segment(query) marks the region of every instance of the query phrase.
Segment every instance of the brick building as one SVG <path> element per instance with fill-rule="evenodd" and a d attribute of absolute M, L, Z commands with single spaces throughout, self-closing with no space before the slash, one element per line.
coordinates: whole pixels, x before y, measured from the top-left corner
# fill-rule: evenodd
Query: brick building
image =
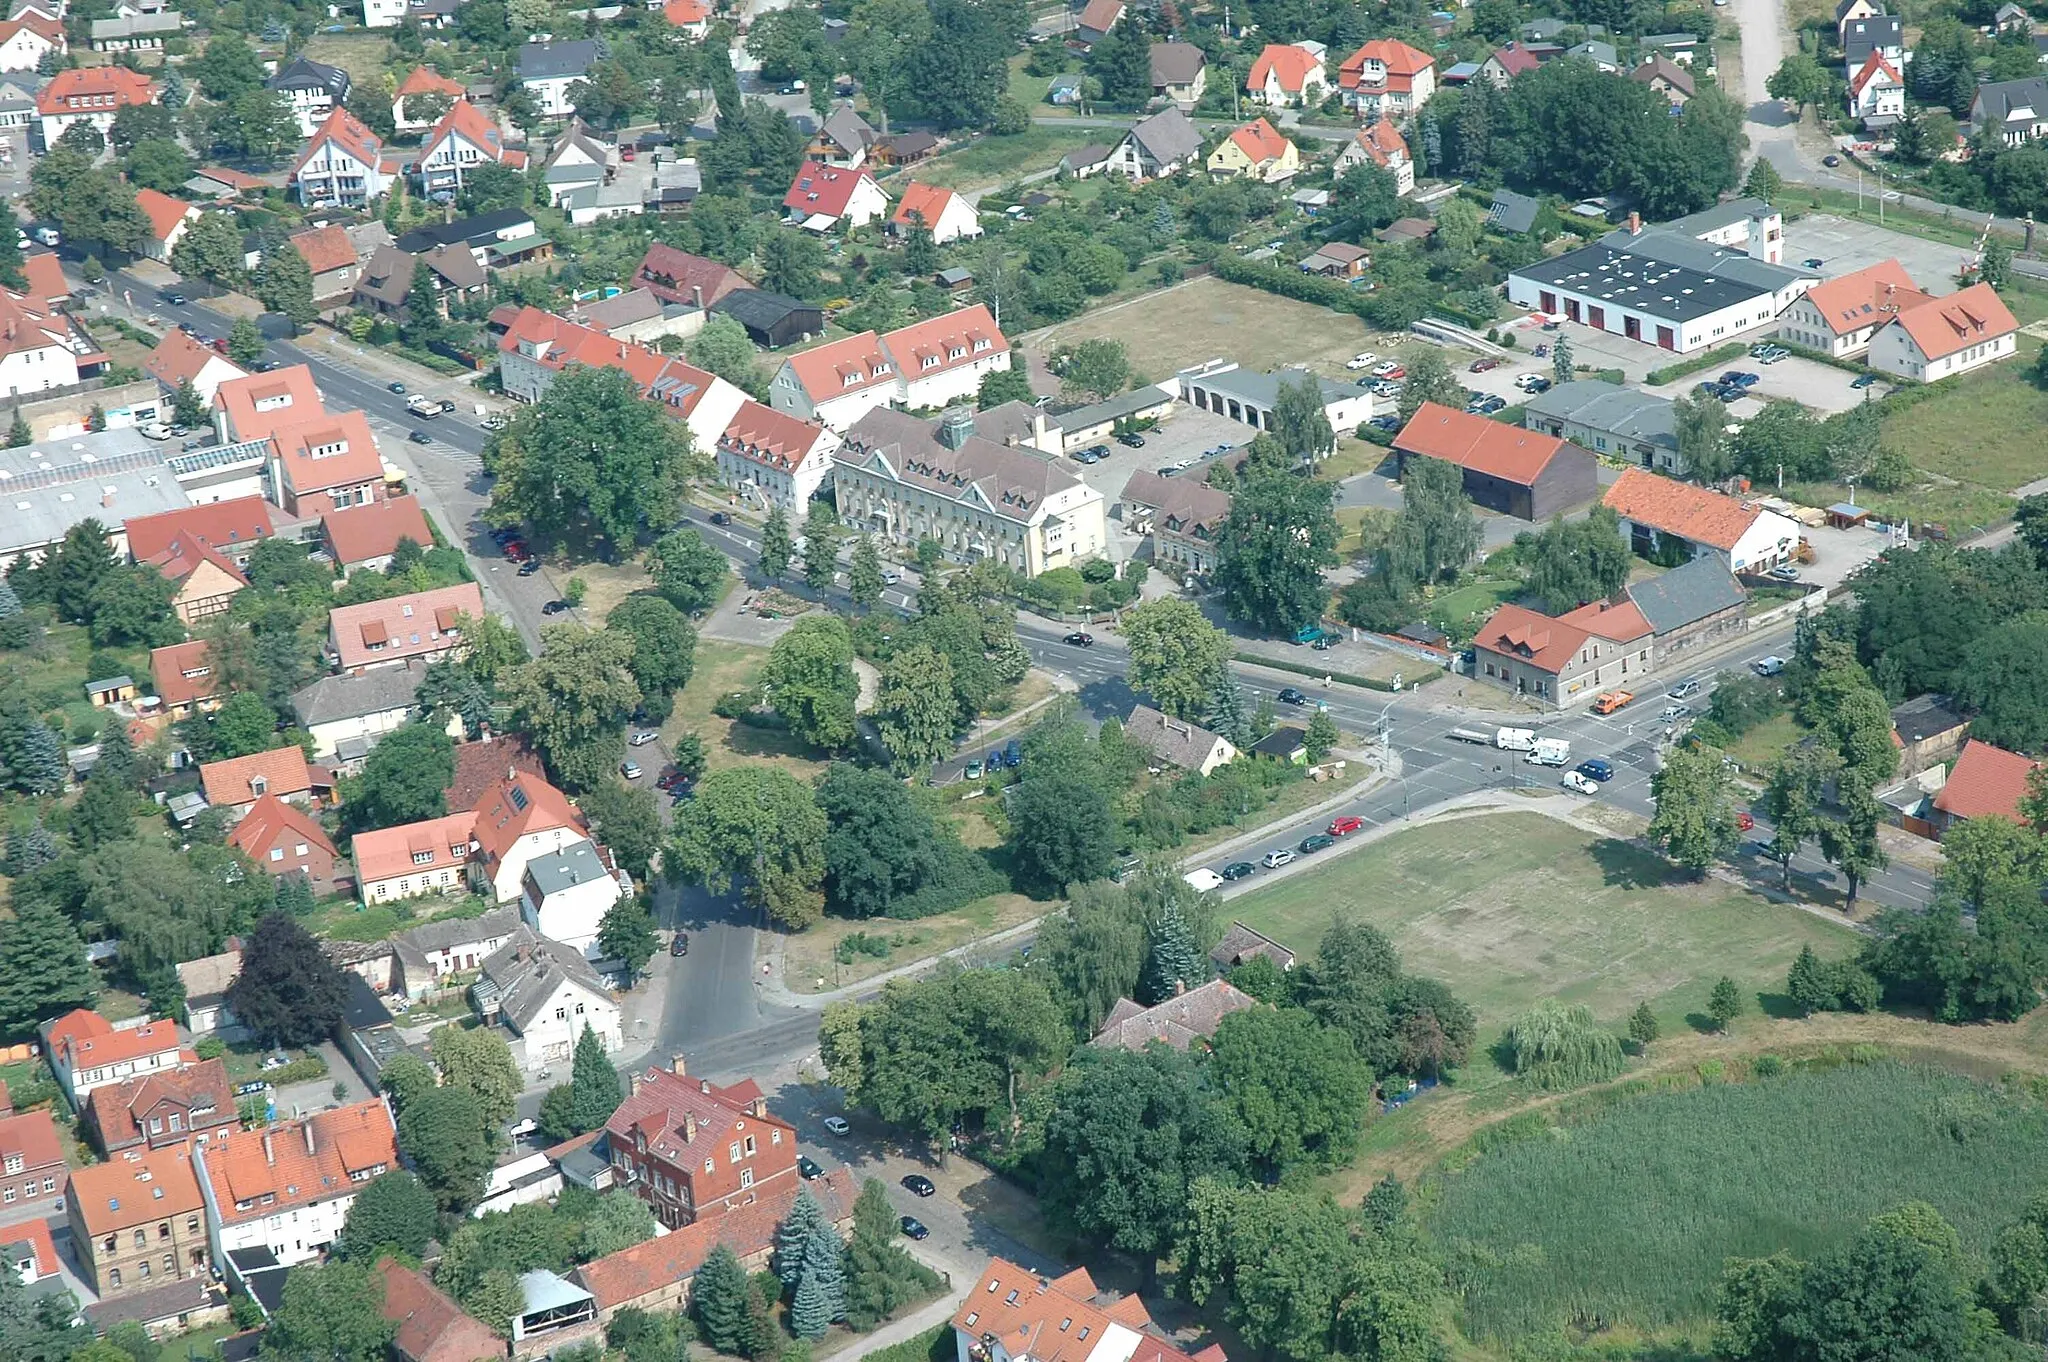
<path fill-rule="evenodd" d="M 631 1076 L 632 1092 L 607 1121 L 604 1139 L 616 1181 L 649 1203 L 662 1223 L 673 1229 L 755 1203 L 797 1183 L 797 1136 L 792 1126 L 769 1115 L 760 1089 L 751 1079 L 725 1088 L 686 1075 L 684 1058 L 677 1056 L 673 1071 L 652 1067 Z"/>

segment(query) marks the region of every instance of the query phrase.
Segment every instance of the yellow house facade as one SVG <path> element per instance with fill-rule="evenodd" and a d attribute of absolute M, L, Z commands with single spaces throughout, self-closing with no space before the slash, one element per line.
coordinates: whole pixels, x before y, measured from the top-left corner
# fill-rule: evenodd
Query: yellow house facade
<path fill-rule="evenodd" d="M 1294 144 L 1279 133 L 1262 117 L 1232 131 L 1207 157 L 1206 167 L 1214 180 L 1249 178 L 1270 184 L 1282 183 L 1294 177 L 1301 168 L 1300 152 Z"/>

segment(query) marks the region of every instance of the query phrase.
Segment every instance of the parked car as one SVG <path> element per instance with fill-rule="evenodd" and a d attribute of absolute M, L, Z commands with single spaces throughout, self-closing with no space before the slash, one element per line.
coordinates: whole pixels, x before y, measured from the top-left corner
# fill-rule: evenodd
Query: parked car
<path fill-rule="evenodd" d="M 1364 826 L 1362 818 L 1356 816 L 1342 815 L 1333 819 L 1326 829 L 1326 834 L 1334 838 L 1343 836 L 1361 830 Z"/>
<path fill-rule="evenodd" d="M 659 730 L 649 729 L 642 729 L 633 733 L 629 740 L 629 745 L 638 747 L 657 741 L 660 736 Z"/>
<path fill-rule="evenodd" d="M 1367 423 L 1371 428 L 1390 433 L 1396 433 L 1402 428 L 1402 424 L 1397 416 L 1388 415 L 1373 418 Z"/>
<path fill-rule="evenodd" d="M 1804 267 L 1810 269 L 1819 269 L 1823 267 L 1824 263 L 1823 258 L 1811 257 L 1801 261 Z"/>
<path fill-rule="evenodd" d="M 1578 773 L 1594 780 L 1604 782 L 1611 779 L 1614 773 L 1612 765 L 1608 760 L 1601 758 L 1590 758 L 1580 764 L 1576 769 Z"/>
<path fill-rule="evenodd" d="M 501 541 L 501 548 L 504 555 L 507 559 L 517 561 L 525 558 L 528 554 L 528 547 L 525 542 L 516 535 Z"/>
<path fill-rule="evenodd" d="M 1593 795 L 1598 793 L 1598 785 L 1579 771 L 1574 770 L 1566 774 L 1561 781 L 1563 788 L 1579 794 Z"/>
<path fill-rule="evenodd" d="M 983 762 L 978 758 L 973 758 L 966 763 L 963 774 L 965 779 L 972 781 L 982 779 L 984 775 Z"/>
<path fill-rule="evenodd" d="M 190 321 L 182 321 L 178 323 L 177 328 L 180 332 L 190 337 L 196 336 L 196 328 Z"/>
<path fill-rule="evenodd" d="M 623 778 L 629 782 L 639 779 L 642 773 L 638 763 L 630 759 L 621 761 L 619 769 Z"/>
<path fill-rule="evenodd" d="M 1857 376 L 1849 385 L 1854 389 L 1865 389 L 1875 385 L 1879 380 L 1878 374 L 1866 373 Z"/>
<path fill-rule="evenodd" d="M 1022 759 L 1021 746 L 1017 740 L 1012 739 L 1005 746 L 1001 753 L 1002 763 L 1007 769 L 1016 769 L 1020 767 Z"/>
<path fill-rule="evenodd" d="M 1825 167 L 1832 168 L 1836 168 L 1840 166 L 1841 162 L 1840 156 L 1832 153 L 1826 155 L 1822 158 L 1822 162 Z"/>
<path fill-rule="evenodd" d="M 936 1188 L 929 1178 L 921 1174 L 912 1173 L 902 1178 L 900 1183 L 918 1197 L 929 1197 L 935 1194 Z"/>
<path fill-rule="evenodd" d="M 1085 452 L 1093 456 L 1096 461 L 1108 458 L 1112 452 L 1107 444 L 1099 443 L 1088 448 Z"/>
<path fill-rule="evenodd" d="M 1075 631 L 1064 636 L 1063 643 L 1074 646 L 1084 647 L 1091 647 L 1094 641 L 1092 635 L 1084 631 Z"/>
<path fill-rule="evenodd" d="M 798 1170 L 802 1178 L 806 1180 L 812 1180 L 822 1176 L 824 1171 L 820 1165 L 806 1155 L 800 1154 L 797 1163 Z"/>
<path fill-rule="evenodd" d="M 1551 380 L 1536 374 L 1523 374 L 1514 379 L 1514 386 L 1520 391 L 1531 394 L 1537 394 L 1545 391 L 1552 386 Z"/>
<path fill-rule="evenodd" d="M 688 937 L 686 933 L 678 931 L 671 940 L 670 947 L 670 953 L 672 957 L 683 957 L 688 955 Z"/>
<path fill-rule="evenodd" d="M 1790 564 L 1780 564 L 1770 569 L 1767 574 L 1771 578 L 1788 583 L 1797 581 L 1799 574 L 1798 568 Z"/>
<path fill-rule="evenodd" d="M 1701 682 L 1695 678 L 1688 678 L 1678 682 L 1666 692 L 1669 697 L 1676 700 L 1684 700 L 1698 694 L 1701 689 Z"/>
<path fill-rule="evenodd" d="M 1234 881 L 1254 875 L 1256 867 L 1253 863 L 1240 861 L 1227 864 L 1221 871 L 1221 877 L 1227 881 Z"/>
<path fill-rule="evenodd" d="M 1379 358 L 1375 352 L 1361 352 L 1346 362 L 1346 370 L 1359 371 L 1370 369 L 1379 362 Z"/>
<path fill-rule="evenodd" d="M 1720 382 L 1727 385 L 1745 389 L 1754 385 L 1760 381 L 1760 375 L 1750 372 L 1731 370 L 1723 373 L 1720 377 Z"/>
<path fill-rule="evenodd" d="M 1780 347 L 1771 347 L 1763 354 L 1757 357 L 1759 363 L 1765 365 L 1773 365 L 1790 356 L 1790 351 Z"/>
<path fill-rule="evenodd" d="M 908 1215 L 900 1217 L 899 1228 L 904 1235 L 913 1240 L 921 1241 L 928 1237 L 930 1233 L 929 1228 L 916 1218 Z"/>
<path fill-rule="evenodd" d="M 850 1133 L 850 1126 L 844 1118 L 837 1116 L 828 1116 L 822 1122 L 823 1128 L 829 1133 L 836 1137 L 847 1137 Z"/>
<path fill-rule="evenodd" d="M 1134 431 L 1128 431 L 1116 436 L 1117 442 L 1128 448 L 1136 449 L 1145 447 L 1147 443 L 1144 434 Z"/>
<path fill-rule="evenodd" d="M 1738 829 L 1745 832 L 1753 830 L 1755 826 L 1754 816 L 1748 810 L 1738 810 L 1736 814 Z"/>
<path fill-rule="evenodd" d="M 1268 869 L 1275 869 L 1289 864 L 1296 858 L 1295 853 L 1292 849 L 1280 848 L 1266 854 L 1262 859 L 1261 863 Z"/>
<path fill-rule="evenodd" d="M 1303 838 L 1297 845 L 1297 849 L 1303 854 L 1312 854 L 1335 844 L 1336 838 L 1326 833 L 1316 833 Z"/>
<path fill-rule="evenodd" d="M 1475 411 L 1479 414 L 1488 415 L 1504 410 L 1508 405 L 1507 400 L 1497 395 L 1489 394 L 1484 396 L 1474 404 Z"/>
<path fill-rule="evenodd" d="M 1468 371 L 1474 373 L 1484 373 L 1499 367 L 1500 360 L 1492 357 L 1483 357 L 1474 361 L 1468 367 Z"/>
<path fill-rule="evenodd" d="M 1406 377 L 1405 366 L 1395 360 L 1386 360 L 1375 366 L 1371 371 L 1375 377 L 1388 380 L 1400 380 Z"/>
<path fill-rule="evenodd" d="M 1307 705 L 1308 697 L 1297 688 L 1290 686 L 1281 689 L 1277 694 L 1277 698 L 1280 702 L 1292 705 Z"/>
<path fill-rule="evenodd" d="M 521 562 L 517 575 L 521 577 L 529 577 L 538 573 L 542 570 L 542 561 L 536 557 L 530 557 Z"/>
<path fill-rule="evenodd" d="M 571 607 L 566 600 L 554 599 L 545 603 L 542 608 L 542 614 L 550 616 L 568 611 Z"/>

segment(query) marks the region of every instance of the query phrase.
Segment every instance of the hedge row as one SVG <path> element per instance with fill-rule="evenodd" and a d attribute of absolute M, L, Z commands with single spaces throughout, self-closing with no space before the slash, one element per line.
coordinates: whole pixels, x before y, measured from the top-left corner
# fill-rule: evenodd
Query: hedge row
<path fill-rule="evenodd" d="M 1214 256 L 1213 272 L 1224 280 L 1358 317 L 1382 330 L 1404 330 L 1420 319 L 1391 311 L 1391 305 L 1377 295 L 1289 266 L 1280 266 L 1223 252 Z M 1475 316 L 1441 298 L 1431 303 L 1428 313 L 1482 331 L 1496 324 L 1498 318 Z"/>
<path fill-rule="evenodd" d="M 1742 342 L 1732 342 L 1647 373 L 1644 379 L 1645 386 L 1660 385 L 1747 355 L 1749 346 Z"/>
<path fill-rule="evenodd" d="M 1334 682 L 1390 693 L 1393 689 L 1389 681 L 1334 671 L 1281 659 L 1239 651 L 1234 654 L 1235 660 L 1247 664 L 1266 667 L 1317 679 L 1327 677 Z M 1422 669 L 1417 677 L 1410 682 L 1404 675 L 1404 689 L 1413 689 L 1438 675 L 1441 669 L 1433 667 L 1420 659 L 1416 659 L 1417 667 Z"/>

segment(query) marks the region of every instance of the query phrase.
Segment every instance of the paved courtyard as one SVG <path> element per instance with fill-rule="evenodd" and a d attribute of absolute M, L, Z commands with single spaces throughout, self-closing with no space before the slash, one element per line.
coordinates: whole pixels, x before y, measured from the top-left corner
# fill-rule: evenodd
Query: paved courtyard
<path fill-rule="evenodd" d="M 1956 290 L 1955 276 L 1963 261 L 1959 248 L 1869 223 L 1816 213 L 1786 225 L 1786 263 L 1796 265 L 1811 257 L 1823 260 L 1820 272 L 1830 279 L 1896 257 L 1923 291 L 1942 295 Z"/>

